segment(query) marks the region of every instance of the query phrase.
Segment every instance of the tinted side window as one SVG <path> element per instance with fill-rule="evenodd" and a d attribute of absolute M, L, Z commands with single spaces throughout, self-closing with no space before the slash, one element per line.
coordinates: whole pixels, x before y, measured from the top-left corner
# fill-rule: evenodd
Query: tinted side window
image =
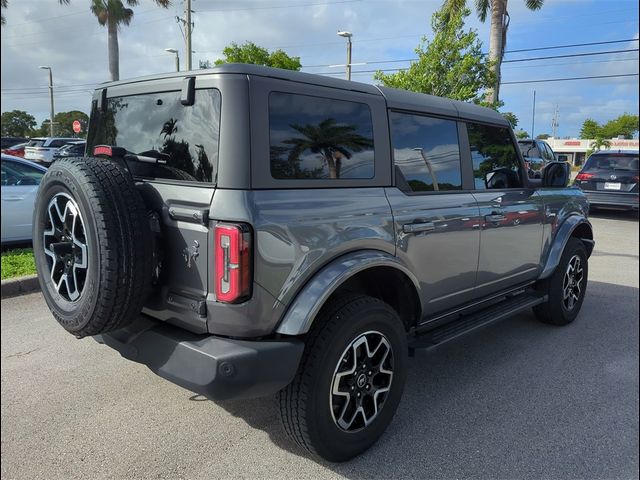
<path fill-rule="evenodd" d="M 48 147 L 53 148 L 58 148 L 64 146 L 67 142 L 63 140 L 54 140 L 49 143 Z"/>
<path fill-rule="evenodd" d="M 369 179 L 374 177 L 374 149 L 372 117 L 369 105 L 360 103 L 302 95 L 272 92 L 269 97 L 270 159 L 271 176 L 276 179 Z"/>
<path fill-rule="evenodd" d="M 92 112 L 87 143 L 87 151 L 92 152 L 94 146 L 101 144 L 122 147 L 129 152 L 143 156 L 158 158 L 167 163 L 161 164 L 130 162 L 129 167 L 136 176 L 184 181 L 215 182 L 217 174 L 221 96 L 218 90 L 212 89 L 199 90 L 195 91 L 195 100 L 193 106 L 182 106 L 179 91 L 109 98 L 104 112 L 94 108 Z"/>
<path fill-rule="evenodd" d="M 455 121 L 440 119 L 419 115 L 391 112 L 390 116 L 391 124 L 391 131 L 395 165 L 399 170 L 411 191 L 437 191 L 462 189 L 460 157 L 458 140 L 457 125 Z"/>
<path fill-rule="evenodd" d="M 504 128 L 478 124 L 468 123 L 467 127 L 473 164 L 475 189 L 488 189 L 518 188 L 522 187 L 518 157 L 508 128 Z"/>

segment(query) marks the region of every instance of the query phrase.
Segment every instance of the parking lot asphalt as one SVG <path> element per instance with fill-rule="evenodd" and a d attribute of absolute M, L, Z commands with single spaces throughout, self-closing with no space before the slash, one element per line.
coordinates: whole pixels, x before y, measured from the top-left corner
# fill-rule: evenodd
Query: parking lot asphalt
<path fill-rule="evenodd" d="M 418 351 L 411 361 L 405 394 L 396 417 L 382 439 L 365 454 L 345 464 L 329 464 L 306 455 L 286 438 L 279 421 L 274 398 L 216 404 L 161 379 L 140 365 L 124 360 L 114 351 L 89 339 L 77 340 L 56 324 L 39 293 L 1 301 L 1 478 L 337 478 L 638 478 L 638 384 L 639 242 L 637 216 L 615 213 L 592 216 L 597 244 L 590 263 L 588 292 L 579 318 L 568 327 L 553 327 L 537 323 L 532 314 L 519 315 L 428 351 Z"/>

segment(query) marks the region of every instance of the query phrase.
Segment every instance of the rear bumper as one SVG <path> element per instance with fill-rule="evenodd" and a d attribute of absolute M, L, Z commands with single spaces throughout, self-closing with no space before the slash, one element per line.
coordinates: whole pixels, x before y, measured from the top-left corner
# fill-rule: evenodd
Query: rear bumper
<path fill-rule="evenodd" d="M 296 339 L 250 341 L 236 340 L 209 335 L 198 335 L 142 316 L 139 321 L 127 328 L 94 337 L 98 341 L 116 350 L 125 358 L 145 365 L 158 375 L 193 392 L 218 400 L 237 398 L 253 398 L 274 394 L 292 381 L 297 371 L 304 347 L 303 341 Z"/>
<path fill-rule="evenodd" d="M 639 198 L 638 193 L 632 193 L 620 192 L 618 193 L 604 192 L 584 191 L 585 194 L 590 204 L 596 207 L 605 207 L 625 209 L 632 209 L 637 210 L 639 207 Z"/>

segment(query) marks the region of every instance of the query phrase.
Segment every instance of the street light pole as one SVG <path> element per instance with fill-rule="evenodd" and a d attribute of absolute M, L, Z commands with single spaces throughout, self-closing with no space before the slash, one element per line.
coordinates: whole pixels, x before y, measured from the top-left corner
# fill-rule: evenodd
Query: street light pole
<path fill-rule="evenodd" d="M 177 49 L 173 48 L 165 48 L 164 50 L 169 53 L 174 53 L 175 55 L 175 64 L 176 72 L 178 72 L 180 71 L 180 67 L 179 52 Z"/>
<path fill-rule="evenodd" d="M 54 96 L 53 89 L 52 70 L 50 66 L 40 66 L 39 69 L 44 69 L 49 71 L 49 83 L 50 105 L 50 126 L 49 124 L 50 137 L 54 137 Z"/>
<path fill-rule="evenodd" d="M 346 31 L 339 31 L 336 35 L 347 38 L 348 43 L 347 44 L 347 51 L 346 74 L 346 79 L 351 81 L 351 76 L 352 54 L 352 40 L 351 40 L 353 33 Z"/>

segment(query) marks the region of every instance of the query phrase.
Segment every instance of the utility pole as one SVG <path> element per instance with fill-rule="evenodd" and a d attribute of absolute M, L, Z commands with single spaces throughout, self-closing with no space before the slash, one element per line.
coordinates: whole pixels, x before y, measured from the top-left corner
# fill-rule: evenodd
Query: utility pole
<path fill-rule="evenodd" d="M 536 97 L 536 92 L 534 89 L 533 94 L 533 106 L 532 121 L 531 134 L 531 138 L 533 139 L 535 138 L 534 133 L 535 121 L 535 117 Z"/>
<path fill-rule="evenodd" d="M 552 134 L 553 138 L 557 138 L 557 130 L 559 126 L 558 119 L 559 111 L 558 106 L 556 103 L 554 114 L 552 121 Z"/>
<path fill-rule="evenodd" d="M 192 31 L 191 12 L 192 14 L 191 5 L 191 0 L 185 0 L 186 7 L 185 16 L 185 28 L 186 50 L 186 70 L 188 71 L 192 70 Z"/>
<path fill-rule="evenodd" d="M 54 104 L 52 70 L 50 66 L 41 66 L 38 68 L 48 70 L 49 74 L 49 85 L 50 107 L 50 118 L 49 127 L 50 137 L 54 137 Z"/>

